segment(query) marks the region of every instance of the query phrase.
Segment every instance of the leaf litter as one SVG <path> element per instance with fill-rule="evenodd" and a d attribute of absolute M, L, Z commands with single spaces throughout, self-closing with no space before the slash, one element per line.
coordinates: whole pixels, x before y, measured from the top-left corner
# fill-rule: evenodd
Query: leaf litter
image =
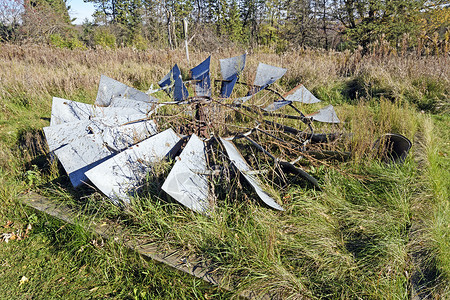
<path fill-rule="evenodd" d="M 32 225 L 28 224 L 24 230 L 23 227 L 18 224 L 13 224 L 15 223 L 9 220 L 8 220 L 5 225 L 2 226 L 3 228 L 8 229 L 13 229 L 13 231 L 9 231 L 1 234 L 0 237 L 0 242 L 10 243 L 8 242 L 11 241 L 16 240 L 19 241 L 29 237 L 29 235 L 32 229 Z M 13 228 L 16 227 L 17 229 Z M 15 225 L 17 226 L 12 226 Z"/>

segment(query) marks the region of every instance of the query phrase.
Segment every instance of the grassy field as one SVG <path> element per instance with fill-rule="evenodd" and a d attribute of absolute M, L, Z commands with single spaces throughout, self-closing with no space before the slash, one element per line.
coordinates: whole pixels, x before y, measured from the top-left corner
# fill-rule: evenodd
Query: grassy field
<path fill-rule="evenodd" d="M 333 104 L 343 123 L 337 127 L 318 126 L 318 130 L 336 130 L 353 133 L 352 139 L 344 146 L 353 151 L 352 160 L 345 162 L 310 162 L 304 167 L 320 181 L 322 191 L 309 188 L 297 180 L 286 186 L 272 186 L 287 211 L 279 212 L 260 206 L 253 194 L 244 193 L 238 182 L 228 181 L 231 192 L 220 198 L 215 213 L 208 217 L 193 213 L 174 203 L 160 191 L 161 181 L 170 169 L 162 166 L 159 175 L 152 179 L 143 195 L 135 198 L 129 210 L 122 211 L 111 204 L 98 192 L 89 188 L 74 190 L 59 165 L 50 161 L 41 127 L 48 126 L 53 96 L 89 103 L 94 102 L 101 73 L 145 91 L 165 75 L 176 62 L 185 72 L 211 54 L 192 51 L 190 65 L 185 61 L 182 51 L 150 50 L 143 52 L 129 49 L 73 51 L 36 46 L 0 45 L 0 233 L 15 233 L 8 243 L 0 240 L 0 299 L 59 298 L 179 299 L 229 299 L 244 291 L 269 292 L 280 298 L 407 299 L 418 293 L 421 297 L 446 298 L 450 296 L 450 206 L 449 202 L 450 170 L 450 119 L 449 115 L 450 73 L 450 57 L 381 57 L 347 53 L 304 51 L 279 55 L 255 52 L 249 55 L 243 79 L 251 83 L 258 61 L 288 68 L 287 74 L 275 87 L 286 92 L 301 82 L 325 103 Z M 107 218 L 128 226 L 136 236 L 145 236 L 164 245 L 181 249 L 187 254 L 200 254 L 214 263 L 227 282 L 234 286 L 233 293 L 210 286 L 199 280 L 144 259 L 119 244 L 101 239 L 83 230 L 81 226 L 68 225 L 27 208 L 18 201 L 19 195 L 30 189 L 99 219 Z M 401 133 L 413 141 L 413 149 L 403 165 L 386 165 L 375 157 L 371 144 L 385 132 Z M 214 78 L 219 76 L 218 59 L 240 54 L 238 49 L 227 49 L 213 55 L 211 70 Z M 304 107 L 306 112 L 312 112 L 317 107 Z"/>

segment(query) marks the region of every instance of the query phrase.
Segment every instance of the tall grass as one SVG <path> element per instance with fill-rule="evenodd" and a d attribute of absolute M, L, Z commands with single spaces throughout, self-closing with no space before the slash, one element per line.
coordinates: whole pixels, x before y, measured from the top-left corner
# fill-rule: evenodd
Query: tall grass
<path fill-rule="evenodd" d="M 176 247 L 187 254 L 200 255 L 211 262 L 236 291 L 255 291 L 261 295 L 266 293 L 283 298 L 407 298 L 411 293 L 411 273 L 429 268 L 438 269 L 442 279 L 428 286 L 445 296 L 446 288 L 436 288 L 448 282 L 449 267 L 448 256 L 448 188 L 442 170 L 448 163 L 444 156 L 449 150 L 434 150 L 446 144 L 434 132 L 447 127 L 448 118 L 441 116 L 435 128 L 420 110 L 424 109 L 441 113 L 448 109 L 450 64 L 448 57 L 361 57 L 359 53 L 311 51 L 292 52 L 279 55 L 268 53 L 251 53 L 242 81 L 252 82 L 258 61 L 290 69 L 276 88 L 286 91 L 301 82 L 320 98 L 334 105 L 343 123 L 338 126 L 317 126 L 317 131 L 335 130 L 354 134 L 343 146 L 353 152 L 353 160 L 345 163 L 315 162 L 309 170 L 321 182 L 323 192 L 306 188 L 297 178 L 288 177 L 290 184 L 274 189 L 287 211 L 277 212 L 263 207 L 248 187 L 233 178 L 217 185 L 228 193 L 220 192 L 215 210 L 209 218 L 186 210 L 161 192 L 160 187 L 170 168 L 170 162 L 160 167 L 127 211 L 121 211 L 92 189 L 72 190 L 64 173 L 57 164 L 49 161 L 41 130 L 49 121 L 52 96 L 90 103 L 94 102 L 100 74 L 104 74 L 140 89 L 144 90 L 164 76 L 174 63 L 179 63 L 184 73 L 211 53 L 213 78 L 219 78 L 218 59 L 240 54 L 236 49 L 226 49 L 213 53 L 192 51 L 190 64 L 186 62 L 182 51 L 164 51 L 158 50 L 136 51 L 129 49 L 105 50 L 70 50 L 33 46 L 2 45 L 0 49 L 0 194 L 2 215 L 23 219 L 29 212 L 23 209 L 17 210 L 17 194 L 28 189 L 35 190 L 87 213 L 98 219 L 107 218 L 127 225 L 136 236 L 145 237 L 160 244 L 162 250 Z M 161 276 L 128 272 L 146 272 L 133 257 L 111 243 L 101 255 L 77 253 L 76 257 L 86 262 L 97 273 L 96 280 L 113 280 L 115 288 L 121 284 L 129 287 L 144 278 L 151 288 L 168 284 L 171 273 L 165 273 Z M 401 133 L 416 143 L 418 136 L 424 136 L 423 162 L 416 162 L 410 154 L 404 165 L 385 165 L 374 156 L 373 142 L 385 132 Z M 91 236 L 86 237 L 76 229 L 69 229 L 64 243 L 89 243 Z M 183 294 L 172 294 L 170 287 L 164 287 L 160 296 L 205 297 L 206 288 Z M 411 257 L 417 248 L 434 255 L 423 264 L 416 263 Z M 53 246 L 62 242 L 56 228 L 45 233 Z M 145 285 L 139 285 L 135 298 L 157 296 L 156 292 L 145 295 Z M 411 234 L 411 228 L 428 231 L 426 235 Z M 70 246 L 59 249 L 70 256 L 74 254 Z M 184 280 L 177 288 L 185 288 L 190 285 Z M 119 296 L 130 296 L 130 291 L 120 291 Z M 139 268 L 128 267 L 121 259 Z M 420 190 L 426 190 L 429 198 L 424 197 Z M 151 272 L 157 272 L 159 268 L 151 267 Z"/>
<path fill-rule="evenodd" d="M 443 295 L 450 296 L 450 291 L 448 283 L 450 279 L 450 243 L 449 239 L 450 229 L 450 209 L 449 194 L 450 186 L 449 182 L 450 162 L 448 158 L 450 147 L 448 141 L 450 137 L 449 116 L 436 116 L 433 123 L 431 118 L 426 119 L 423 125 L 423 135 L 420 141 L 420 145 L 423 149 L 419 157 L 423 172 L 422 179 L 424 180 L 423 189 L 420 194 L 422 200 L 418 214 L 421 226 L 417 230 L 418 241 L 420 245 L 413 245 L 418 261 L 428 266 L 422 270 L 420 270 L 416 276 L 416 282 L 423 295 L 427 295 L 436 293 L 434 287 Z M 424 251 L 421 246 L 428 245 L 429 251 Z M 431 261 L 435 263 L 435 267 L 426 264 Z M 430 281 L 435 283 L 430 287 Z"/>

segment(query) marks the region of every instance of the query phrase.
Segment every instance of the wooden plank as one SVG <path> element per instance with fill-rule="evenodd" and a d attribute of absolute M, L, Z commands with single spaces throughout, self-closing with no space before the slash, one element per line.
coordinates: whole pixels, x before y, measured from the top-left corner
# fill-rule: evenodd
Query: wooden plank
<path fill-rule="evenodd" d="M 133 237 L 130 231 L 125 227 L 115 223 L 104 221 L 98 222 L 90 221 L 87 226 L 85 221 L 91 218 L 78 212 L 65 205 L 51 200 L 34 192 L 29 192 L 21 196 L 22 203 L 44 213 L 68 223 L 81 226 L 87 231 L 94 233 L 106 239 L 112 240 L 123 245 L 133 251 L 135 251 L 144 257 L 157 261 L 177 270 L 184 272 L 203 280 L 222 289 L 233 292 L 233 288 L 217 270 L 211 263 L 201 257 L 193 255 L 188 256 L 184 254 L 182 250 L 169 249 L 153 241 Z M 246 291 L 238 294 L 239 298 L 250 299 L 259 299 L 264 300 L 273 299 L 275 295 L 272 295 L 268 292 L 262 295 L 252 291 Z"/>
<path fill-rule="evenodd" d="M 231 290 L 228 286 L 223 283 L 223 279 L 220 275 L 216 273 L 214 268 L 210 266 L 208 262 L 196 256 L 185 256 L 182 251 L 170 249 L 161 250 L 161 246 L 155 243 L 133 237 L 129 230 L 120 225 L 107 222 L 100 223 L 92 222 L 88 225 L 83 225 L 82 219 L 86 220 L 88 216 L 84 216 L 72 210 L 68 206 L 56 203 L 47 198 L 33 192 L 29 192 L 21 197 L 21 202 L 39 211 L 68 223 L 75 225 L 81 225 L 85 230 L 122 244 L 128 248 L 142 255 L 151 259 L 165 264 L 175 269 L 189 274 L 226 290 Z"/>

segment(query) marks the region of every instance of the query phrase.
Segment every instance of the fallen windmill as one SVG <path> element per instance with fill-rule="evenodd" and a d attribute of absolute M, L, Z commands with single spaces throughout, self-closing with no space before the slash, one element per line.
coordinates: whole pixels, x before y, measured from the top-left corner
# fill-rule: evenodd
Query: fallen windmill
<path fill-rule="evenodd" d="M 296 107 L 295 103 L 313 104 L 321 102 L 301 84 L 284 95 L 269 87 L 286 73 L 286 69 L 260 63 L 256 71 L 254 82 L 249 84 L 239 81 L 245 65 L 246 54 L 220 60 L 222 79 L 217 81 L 221 91 L 215 97 L 210 75 L 210 57 L 189 71 L 191 79 L 184 82 L 181 71 L 177 65 L 158 83 L 160 88 L 156 90 L 151 89 L 145 93 L 102 75 L 95 104 L 91 105 L 53 97 L 50 127 L 43 128 L 50 149 L 67 172 L 74 187 L 90 182 L 115 203 L 126 205 L 139 190 L 153 166 L 168 157 L 175 158 L 175 163 L 161 187 L 170 196 L 185 206 L 197 212 L 207 213 L 214 208 L 213 193 L 211 189 L 211 176 L 221 176 L 224 166 L 231 167 L 254 191 L 267 206 L 279 210 L 284 209 L 266 190 L 259 176 L 262 171 L 254 167 L 236 145 L 237 140 L 243 140 L 258 153 L 262 153 L 281 174 L 292 173 L 320 189 L 318 181 L 304 170 L 297 162 L 312 144 L 325 144 L 338 138 L 340 134 L 315 134 L 312 122 L 339 123 L 339 119 L 332 105 L 325 106 L 316 113 L 306 116 Z M 412 144 L 403 136 L 391 134 L 383 138 L 393 143 L 396 150 L 394 159 L 403 160 Z M 159 112 L 171 106 L 182 107 L 183 124 L 171 123 L 171 115 Z M 263 91 L 270 93 L 274 99 L 267 105 L 247 105 Z M 224 116 L 224 110 L 238 115 L 247 120 L 238 126 Z M 173 100 L 164 102 L 152 96 L 153 92 L 161 90 L 167 92 Z M 295 154 L 296 159 L 289 159 L 289 155 L 272 154 L 273 145 L 284 149 L 283 153 Z M 237 84 L 246 91 L 244 96 L 234 97 Z M 222 119 L 234 129 L 217 127 L 217 119 Z M 296 114 L 292 115 L 275 112 L 287 107 Z M 278 120 L 294 120 L 298 126 L 289 126 Z M 258 141 L 260 136 L 273 141 L 265 146 Z M 333 151 L 334 155 L 349 156 L 349 153 Z M 189 84 L 194 95 L 189 94 Z"/>

